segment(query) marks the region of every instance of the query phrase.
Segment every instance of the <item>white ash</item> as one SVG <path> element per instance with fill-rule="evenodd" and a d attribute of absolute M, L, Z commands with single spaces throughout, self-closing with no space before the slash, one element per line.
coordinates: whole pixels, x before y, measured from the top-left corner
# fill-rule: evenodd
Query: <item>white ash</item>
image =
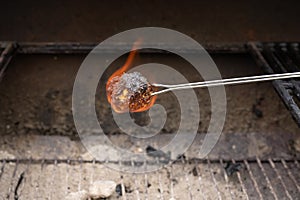
<path fill-rule="evenodd" d="M 12 154 L 6 151 L 0 151 L 0 159 L 15 159 L 16 158 L 15 155 Z"/>
<path fill-rule="evenodd" d="M 96 181 L 91 184 L 89 188 L 89 192 L 88 193 L 90 198 L 96 199 L 103 198 L 107 198 L 111 196 L 115 190 L 117 184 L 113 181 L 103 180 L 105 181 L 99 180 L 101 181 Z"/>
<path fill-rule="evenodd" d="M 66 200 L 87 200 L 89 197 L 88 192 L 85 190 L 80 190 L 82 191 L 73 192 L 69 193 L 66 197 Z"/>
<path fill-rule="evenodd" d="M 111 88 L 113 92 L 112 94 L 117 96 L 122 94 L 125 88 L 126 89 L 131 92 L 137 92 L 144 86 L 148 84 L 148 82 L 147 80 L 141 73 L 137 72 L 133 72 L 131 73 L 125 73 L 120 77 L 118 76 L 113 78 L 114 80 L 118 79 L 117 83 L 110 85 L 114 88 Z"/>

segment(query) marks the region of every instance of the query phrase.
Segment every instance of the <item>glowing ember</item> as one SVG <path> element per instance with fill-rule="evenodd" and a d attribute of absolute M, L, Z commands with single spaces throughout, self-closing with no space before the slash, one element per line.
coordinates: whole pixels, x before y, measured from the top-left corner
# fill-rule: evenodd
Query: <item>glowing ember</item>
<path fill-rule="evenodd" d="M 107 95 L 110 96 L 110 102 L 114 110 L 119 113 L 130 111 L 131 112 L 141 112 L 147 110 L 154 104 L 156 97 L 150 95 L 155 89 L 148 83 L 147 79 L 138 72 L 134 72 L 132 73 L 124 73 L 120 76 L 116 76 L 111 79 L 107 84 L 108 85 L 107 90 Z"/>

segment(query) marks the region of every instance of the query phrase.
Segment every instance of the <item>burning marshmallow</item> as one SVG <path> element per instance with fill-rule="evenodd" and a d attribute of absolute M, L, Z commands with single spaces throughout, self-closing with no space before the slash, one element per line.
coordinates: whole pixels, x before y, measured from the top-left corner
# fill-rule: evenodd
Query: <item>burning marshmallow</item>
<path fill-rule="evenodd" d="M 154 104 L 156 97 L 151 95 L 154 90 L 154 88 L 149 84 L 147 80 L 141 73 L 137 72 L 130 73 L 124 73 L 120 76 L 116 76 L 111 79 L 107 84 L 107 94 L 108 100 L 111 104 L 115 112 L 121 113 L 130 111 L 131 112 L 139 112 L 147 110 Z"/>

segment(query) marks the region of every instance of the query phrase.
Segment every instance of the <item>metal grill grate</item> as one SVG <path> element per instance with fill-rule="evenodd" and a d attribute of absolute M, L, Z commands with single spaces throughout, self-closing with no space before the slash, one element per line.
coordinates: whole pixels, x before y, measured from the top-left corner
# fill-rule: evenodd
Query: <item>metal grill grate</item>
<path fill-rule="evenodd" d="M 164 167 L 160 170 L 152 173 L 140 174 L 128 174 L 114 171 L 104 166 L 103 162 L 86 160 L 33 160 L 29 159 L 21 160 L 1 160 L 0 187 L 1 199 L 64 199 L 68 193 L 87 189 L 88 185 L 95 180 L 104 179 L 113 180 L 122 185 L 123 191 L 123 196 L 118 196 L 116 192 L 111 199 L 238 199 L 268 199 L 272 197 L 275 199 L 297 199 L 300 193 L 299 182 L 300 178 L 299 173 L 299 160 L 272 160 L 274 159 L 262 160 L 256 157 L 256 160 L 200 160 L 196 159 L 190 160 L 180 160 L 170 165 Z M 237 172 L 231 171 L 224 165 L 230 165 L 241 166 Z"/>
<path fill-rule="evenodd" d="M 222 159 L 218 160 L 210 159 L 203 160 L 197 159 L 182 159 L 153 173 L 139 174 L 128 174 L 115 171 L 105 167 L 104 163 L 109 161 L 102 161 L 79 159 L 0 159 L 0 200 L 5 199 L 64 199 L 68 193 L 86 189 L 93 181 L 101 179 L 113 180 L 121 185 L 122 196 L 117 196 L 116 192 L 112 199 L 162 199 L 261 199 L 297 199 L 300 195 L 300 189 L 299 160 L 291 160 L 291 154 L 281 154 L 286 159 L 274 159 L 276 156 L 270 155 L 273 159 L 259 158 L 249 161 L 247 155 L 241 155 L 236 159 L 226 160 Z M 262 66 L 266 73 L 277 73 L 299 71 L 299 44 L 295 43 L 289 44 L 282 43 L 278 44 L 268 43 L 248 43 L 248 49 L 253 55 L 258 64 Z M 15 43 L 0 43 L 0 79 L 14 53 L 25 54 L 43 53 L 48 54 L 63 54 L 88 53 L 95 45 L 73 44 L 19 44 L 17 49 Z M 300 100 L 300 85 L 297 79 L 285 81 L 274 81 L 273 84 L 295 119 L 300 125 L 300 115 L 299 108 L 296 103 L 296 99 Z M 209 52 L 232 53 L 247 53 L 243 45 L 231 45 L 227 46 L 207 46 Z M 152 162 L 139 163 L 131 161 L 110 163 L 116 165 L 129 164 L 134 167 L 147 167 L 147 165 L 159 164 L 152 160 Z M 275 144 L 274 151 L 282 153 L 279 146 Z M 117 47 L 108 47 L 106 53 L 113 51 Z M 187 52 L 194 52 L 190 48 Z"/>
<path fill-rule="evenodd" d="M 275 73 L 293 72 L 300 71 L 300 60 L 299 43 L 249 43 L 248 47 L 258 65 L 260 65 L 266 73 L 270 74 Z M 300 81 L 297 79 L 291 79 L 287 80 L 277 80 L 272 82 L 277 92 L 281 98 L 284 102 L 286 106 L 290 111 L 293 117 L 300 127 L 300 111 L 299 104 L 295 103 L 300 101 Z"/>
<path fill-rule="evenodd" d="M 0 43 L 0 54 L 1 52 L 0 59 L 0 82 L 8 65 L 11 60 L 16 48 L 16 44 L 12 42 L 8 43 Z"/>

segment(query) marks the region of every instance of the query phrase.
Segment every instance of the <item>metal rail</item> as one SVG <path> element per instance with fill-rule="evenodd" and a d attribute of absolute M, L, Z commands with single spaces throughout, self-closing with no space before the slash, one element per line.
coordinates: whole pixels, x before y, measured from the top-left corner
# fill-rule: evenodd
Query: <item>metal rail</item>
<path fill-rule="evenodd" d="M 31 42 L 31 43 L 22 42 L 18 44 L 18 51 L 16 51 L 20 54 L 87 54 L 99 44 L 95 43 L 35 43 Z M 203 45 L 204 49 L 211 53 L 246 53 L 246 49 L 245 44 L 240 43 L 222 44 L 218 43 L 218 44 L 209 43 Z M 184 53 L 194 53 L 199 51 L 195 49 L 187 47 L 185 48 L 180 48 L 175 44 L 172 46 L 165 44 L 153 44 L 151 49 L 144 49 L 139 52 L 142 53 L 152 53 L 167 54 L 171 53 L 160 49 L 165 48 L 171 49 Z M 133 44 L 116 43 L 104 46 L 101 46 L 101 50 L 98 52 L 105 53 L 114 53 L 117 51 L 121 51 L 131 49 L 132 45 Z"/>

